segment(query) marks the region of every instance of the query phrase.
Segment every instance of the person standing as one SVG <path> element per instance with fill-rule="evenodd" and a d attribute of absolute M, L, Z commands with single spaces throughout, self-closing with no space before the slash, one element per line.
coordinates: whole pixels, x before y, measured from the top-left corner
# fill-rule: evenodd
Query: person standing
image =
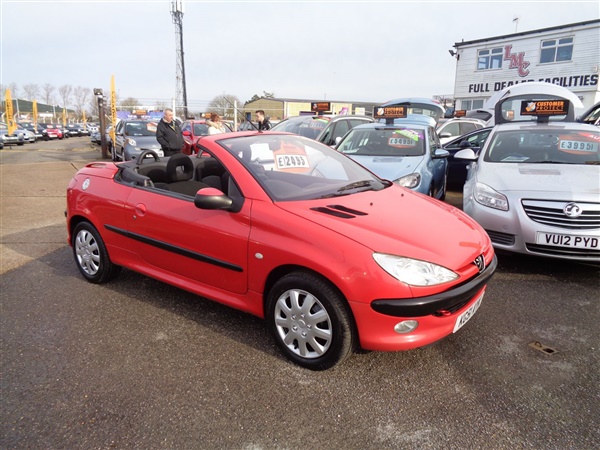
<path fill-rule="evenodd" d="M 179 153 L 184 145 L 182 132 L 178 124 L 174 120 L 173 110 L 169 108 L 165 108 L 164 114 L 157 127 L 156 134 L 156 139 L 160 144 L 165 156 L 171 156 L 176 153 Z"/>
<path fill-rule="evenodd" d="M 209 135 L 224 133 L 225 131 L 224 125 L 219 115 L 215 113 L 211 113 L 210 115 L 210 119 L 206 121 L 207 125 L 209 126 L 208 131 Z"/>
<path fill-rule="evenodd" d="M 256 112 L 255 110 L 256 118 L 256 119 L 258 123 L 258 127 L 259 131 L 266 131 L 271 129 L 271 125 L 269 119 L 265 117 L 265 115 L 264 110 L 257 110 Z"/>

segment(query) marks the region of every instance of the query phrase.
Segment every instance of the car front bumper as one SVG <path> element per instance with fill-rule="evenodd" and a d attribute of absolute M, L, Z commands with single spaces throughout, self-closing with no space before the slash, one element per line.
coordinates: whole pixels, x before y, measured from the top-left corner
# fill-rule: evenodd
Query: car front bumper
<path fill-rule="evenodd" d="M 464 211 L 481 225 L 491 238 L 493 246 L 499 250 L 529 255 L 589 262 L 600 262 L 600 203 L 597 197 L 583 196 L 583 199 L 574 194 L 573 199 L 554 200 L 543 200 L 525 199 L 521 197 L 509 197 L 509 211 L 501 211 L 479 204 L 471 197 L 465 198 Z M 584 212 L 579 219 L 570 220 L 563 211 L 571 204 L 580 205 Z"/>
<path fill-rule="evenodd" d="M 383 351 L 400 351 L 413 349 L 426 346 L 438 341 L 458 330 L 478 308 L 484 295 L 487 284 L 497 267 L 497 260 L 496 255 L 481 273 L 475 277 L 446 291 L 431 296 L 402 299 L 375 299 L 370 304 L 358 303 L 351 303 L 359 332 L 360 344 L 363 349 Z M 416 329 L 407 333 L 401 333 L 397 331 L 399 324 L 408 321 L 417 322 Z M 465 319 L 465 315 L 470 313 L 470 315 Z M 458 321 L 464 321 L 459 326 Z"/>

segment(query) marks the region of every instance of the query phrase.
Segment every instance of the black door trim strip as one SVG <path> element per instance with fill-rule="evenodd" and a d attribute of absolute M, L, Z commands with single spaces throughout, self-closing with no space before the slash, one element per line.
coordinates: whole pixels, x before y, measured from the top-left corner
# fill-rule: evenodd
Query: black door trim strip
<path fill-rule="evenodd" d="M 237 272 L 243 272 L 243 268 L 239 266 L 223 261 L 195 252 L 145 236 L 105 224 L 104 227 L 109 230 L 134 240 L 168 251 L 203 262 Z"/>

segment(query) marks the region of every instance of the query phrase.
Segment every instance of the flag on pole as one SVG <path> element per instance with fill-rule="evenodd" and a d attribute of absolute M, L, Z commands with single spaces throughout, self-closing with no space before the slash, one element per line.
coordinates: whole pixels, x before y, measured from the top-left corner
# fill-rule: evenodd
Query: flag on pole
<path fill-rule="evenodd" d="M 33 100 L 32 106 L 32 110 L 34 126 L 34 127 L 37 132 L 38 128 L 37 126 L 38 118 L 37 101 L 35 100 Z"/>
<path fill-rule="evenodd" d="M 9 135 L 13 134 L 17 127 L 14 118 L 13 106 L 12 101 L 10 89 L 6 89 L 5 96 L 5 113 L 7 126 Z"/>
<path fill-rule="evenodd" d="M 113 143 L 114 143 L 116 139 L 115 132 L 117 115 L 116 106 L 116 95 L 115 82 L 114 75 L 112 75 L 111 80 L 111 119 L 112 127 L 110 132 L 110 136 Z"/>

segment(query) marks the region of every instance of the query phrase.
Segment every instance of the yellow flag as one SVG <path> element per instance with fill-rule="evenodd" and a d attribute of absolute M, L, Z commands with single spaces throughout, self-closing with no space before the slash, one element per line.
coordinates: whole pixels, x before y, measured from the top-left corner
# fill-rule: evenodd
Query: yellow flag
<path fill-rule="evenodd" d="M 32 110 L 33 117 L 34 127 L 37 131 L 38 113 L 37 106 L 37 102 L 35 99 L 32 104 L 32 105 L 33 112 Z"/>
<path fill-rule="evenodd" d="M 117 116 L 116 105 L 116 95 L 115 82 L 114 75 L 112 75 L 111 80 L 111 119 L 112 127 L 110 133 L 111 139 L 114 144 L 115 141 L 115 132 Z"/>
<path fill-rule="evenodd" d="M 84 127 L 84 130 L 88 131 L 87 130 L 86 117 L 85 110 L 83 110 L 82 113 L 82 119 Z"/>
<path fill-rule="evenodd" d="M 5 98 L 5 113 L 7 126 L 9 135 L 15 131 L 17 127 L 14 119 L 14 115 L 11 94 L 10 89 L 6 89 Z"/>

